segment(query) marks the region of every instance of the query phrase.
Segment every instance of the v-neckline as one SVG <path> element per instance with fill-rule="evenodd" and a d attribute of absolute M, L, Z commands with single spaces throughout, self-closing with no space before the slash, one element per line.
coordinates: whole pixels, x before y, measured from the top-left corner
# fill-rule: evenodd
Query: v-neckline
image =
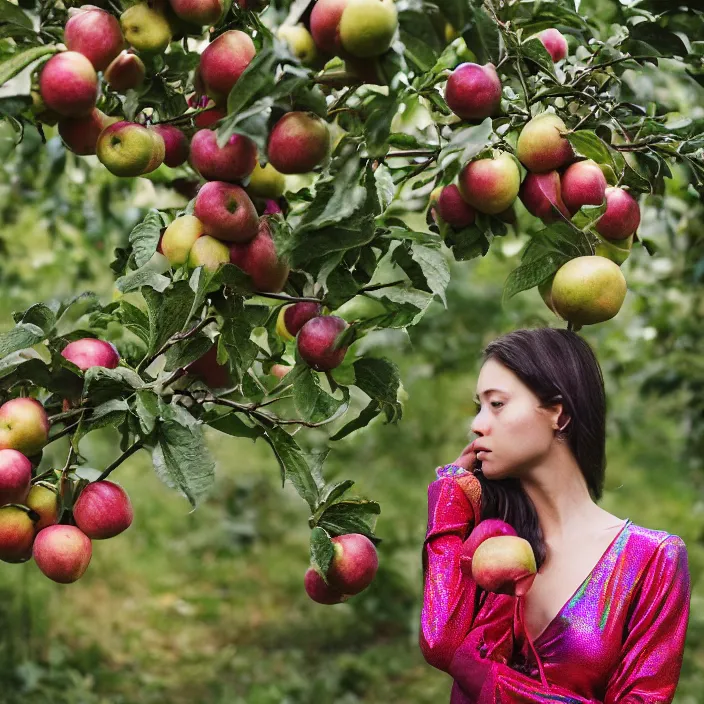
<path fill-rule="evenodd" d="M 631 522 L 631 518 L 626 518 L 624 523 L 600 557 L 592 569 L 581 583 L 539 635 L 532 639 L 528 634 L 525 622 L 525 596 L 518 598 L 521 602 L 521 624 L 522 630 L 527 639 L 531 639 L 534 645 L 538 643 L 554 625 L 572 600 L 583 589 L 585 585 L 592 577 L 606 557 L 611 551 L 614 545 L 618 540 Z"/>

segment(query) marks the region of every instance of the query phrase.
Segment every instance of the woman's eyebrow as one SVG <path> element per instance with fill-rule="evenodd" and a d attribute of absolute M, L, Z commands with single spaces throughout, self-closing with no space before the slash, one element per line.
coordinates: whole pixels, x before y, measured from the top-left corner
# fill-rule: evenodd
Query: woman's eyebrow
<path fill-rule="evenodd" d="M 488 389 L 482 392 L 481 395 L 482 396 L 486 397 L 487 396 L 493 392 L 506 393 L 508 393 L 501 389 L 497 389 L 491 388 L 493 389 Z M 474 399 L 478 400 L 478 396 L 475 392 Z"/>

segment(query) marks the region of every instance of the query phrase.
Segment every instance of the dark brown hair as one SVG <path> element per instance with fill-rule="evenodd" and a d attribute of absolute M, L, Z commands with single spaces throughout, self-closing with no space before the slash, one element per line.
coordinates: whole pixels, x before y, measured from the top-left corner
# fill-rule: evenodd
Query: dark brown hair
<path fill-rule="evenodd" d="M 586 481 L 591 496 L 595 502 L 602 497 L 606 468 L 605 444 L 606 400 L 602 372 L 592 349 L 582 337 L 570 330 L 543 327 L 534 329 L 520 329 L 504 335 L 489 343 L 483 352 L 484 362 L 494 359 L 510 370 L 539 398 L 541 407 L 549 408 L 558 403 L 563 403 L 563 411 L 557 424 L 565 430 L 559 431 L 572 451 Z M 488 480 L 477 470 L 476 474 L 482 486 L 482 518 L 498 518 L 512 525 L 520 536 L 531 543 L 539 569 L 546 557 L 546 549 L 535 506 L 524 490 L 518 478 Z"/>

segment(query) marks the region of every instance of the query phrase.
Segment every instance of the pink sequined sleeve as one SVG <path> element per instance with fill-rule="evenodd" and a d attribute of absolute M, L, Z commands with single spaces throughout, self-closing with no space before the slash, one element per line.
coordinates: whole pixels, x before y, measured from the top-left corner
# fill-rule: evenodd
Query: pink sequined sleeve
<path fill-rule="evenodd" d="M 604 704 L 669 704 L 673 700 L 680 673 L 690 609 L 691 585 L 686 545 L 678 535 L 669 535 L 658 547 L 634 598 L 635 606 L 629 620 L 622 649 L 623 655 L 618 667 L 609 680 Z"/>
<path fill-rule="evenodd" d="M 479 508 L 472 505 L 457 481 L 450 477 L 443 477 L 432 482 L 428 488 L 428 525 L 423 548 L 424 599 L 422 609 L 419 642 L 421 650 L 427 662 L 437 668 L 447 671 L 454 653 L 470 630 L 475 613 L 475 602 L 478 586 L 460 570 L 460 558 L 464 541 L 474 525 L 476 509 L 478 515 Z"/>

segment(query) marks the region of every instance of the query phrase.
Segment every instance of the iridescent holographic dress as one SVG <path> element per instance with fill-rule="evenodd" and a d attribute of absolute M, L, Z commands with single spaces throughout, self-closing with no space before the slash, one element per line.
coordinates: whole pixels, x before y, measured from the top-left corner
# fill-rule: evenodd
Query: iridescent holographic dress
<path fill-rule="evenodd" d="M 675 534 L 639 527 L 628 519 L 587 578 L 539 637 L 532 641 L 523 628 L 523 598 L 486 592 L 459 569 L 462 546 L 479 516 L 479 503 L 469 500 L 455 478 L 441 475 L 428 486 L 428 526 L 423 549 L 424 598 L 421 616 L 420 647 L 427 662 L 454 678 L 449 704 L 551 703 L 658 704 L 672 702 L 680 673 L 690 607 L 691 586 L 685 542 Z"/>

